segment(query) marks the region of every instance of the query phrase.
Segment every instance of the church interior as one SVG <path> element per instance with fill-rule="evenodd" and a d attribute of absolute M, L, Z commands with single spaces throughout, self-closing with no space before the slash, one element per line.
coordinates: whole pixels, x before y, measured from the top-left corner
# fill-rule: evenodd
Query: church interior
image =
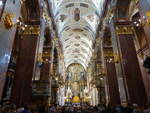
<path fill-rule="evenodd" d="M 141 107 L 150 102 L 150 0 L 0 0 L 0 105 L 2 106 L 8 103 L 12 103 L 17 106 L 21 106 L 27 104 L 31 107 L 40 105 L 47 106 L 57 105 L 62 106 L 79 106 L 83 105 L 96 106 L 102 104 L 108 104 L 112 106 L 119 105 L 119 104 L 126 105 L 127 103 L 136 104 Z"/>

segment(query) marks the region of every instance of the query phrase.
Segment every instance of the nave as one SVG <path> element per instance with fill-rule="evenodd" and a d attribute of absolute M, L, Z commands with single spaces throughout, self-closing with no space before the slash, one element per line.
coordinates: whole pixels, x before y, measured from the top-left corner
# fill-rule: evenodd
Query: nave
<path fill-rule="evenodd" d="M 67 113 L 93 113 L 149 113 L 150 95 L 150 0 L 0 0 L 0 112 L 5 113 Z"/>

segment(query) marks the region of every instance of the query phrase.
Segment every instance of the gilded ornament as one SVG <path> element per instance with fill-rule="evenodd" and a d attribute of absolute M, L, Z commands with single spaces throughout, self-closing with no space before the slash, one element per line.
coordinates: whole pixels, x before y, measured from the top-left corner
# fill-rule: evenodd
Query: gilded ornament
<path fill-rule="evenodd" d="M 43 62 L 42 55 L 42 53 L 39 53 L 37 59 L 38 62 Z"/>
<path fill-rule="evenodd" d="M 119 35 L 126 35 L 133 34 L 133 30 L 131 26 L 120 26 L 116 27 L 116 33 Z"/>
<path fill-rule="evenodd" d="M 78 96 L 74 96 L 72 100 L 73 103 L 80 103 L 80 98 Z"/>
<path fill-rule="evenodd" d="M 5 28 L 8 29 L 12 28 L 14 24 L 12 20 L 12 19 L 14 16 L 14 14 L 8 13 L 6 14 L 5 15 L 5 16 L 3 20 Z"/>
<path fill-rule="evenodd" d="M 106 52 L 105 50 L 104 55 L 106 57 L 113 57 L 113 61 L 116 63 L 118 63 L 120 58 L 119 54 L 111 52 L 112 51 L 108 51 Z"/>
<path fill-rule="evenodd" d="M 145 20 L 144 26 L 148 28 L 150 28 L 150 19 L 146 19 L 148 20 Z"/>
<path fill-rule="evenodd" d="M 38 26 L 28 26 L 23 29 L 22 30 L 22 35 L 40 35 L 40 27 Z"/>
<path fill-rule="evenodd" d="M 49 53 L 44 53 L 43 52 L 42 57 L 51 57 L 51 54 Z"/>
<path fill-rule="evenodd" d="M 150 11 L 148 11 L 147 13 L 146 11 L 146 15 L 149 19 L 150 17 Z"/>

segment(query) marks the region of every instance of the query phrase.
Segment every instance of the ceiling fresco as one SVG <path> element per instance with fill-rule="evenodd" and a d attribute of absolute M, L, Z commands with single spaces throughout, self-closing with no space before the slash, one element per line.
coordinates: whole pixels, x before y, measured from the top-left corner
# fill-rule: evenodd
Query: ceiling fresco
<path fill-rule="evenodd" d="M 52 7 L 53 11 L 54 19 L 57 29 L 58 33 L 58 37 L 59 37 L 63 48 L 64 60 L 66 68 L 71 64 L 75 63 L 79 63 L 80 64 L 86 69 L 89 63 L 90 59 L 92 55 L 93 50 L 92 45 L 93 47 L 93 41 L 95 40 L 97 28 L 100 21 L 101 13 L 103 9 L 104 4 L 104 0 L 51 0 Z"/>

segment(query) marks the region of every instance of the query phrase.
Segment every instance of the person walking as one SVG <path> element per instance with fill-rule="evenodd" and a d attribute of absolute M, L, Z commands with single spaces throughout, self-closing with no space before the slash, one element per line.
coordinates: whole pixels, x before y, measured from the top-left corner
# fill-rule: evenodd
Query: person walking
<path fill-rule="evenodd" d="M 124 108 L 124 112 L 122 113 L 133 113 L 132 105 L 128 103 L 126 107 Z"/>
<path fill-rule="evenodd" d="M 143 113 L 150 113 L 150 103 L 147 103 L 144 108 L 144 109 Z"/>
<path fill-rule="evenodd" d="M 31 113 L 29 110 L 28 106 L 24 106 L 24 110 L 19 113 Z"/>

